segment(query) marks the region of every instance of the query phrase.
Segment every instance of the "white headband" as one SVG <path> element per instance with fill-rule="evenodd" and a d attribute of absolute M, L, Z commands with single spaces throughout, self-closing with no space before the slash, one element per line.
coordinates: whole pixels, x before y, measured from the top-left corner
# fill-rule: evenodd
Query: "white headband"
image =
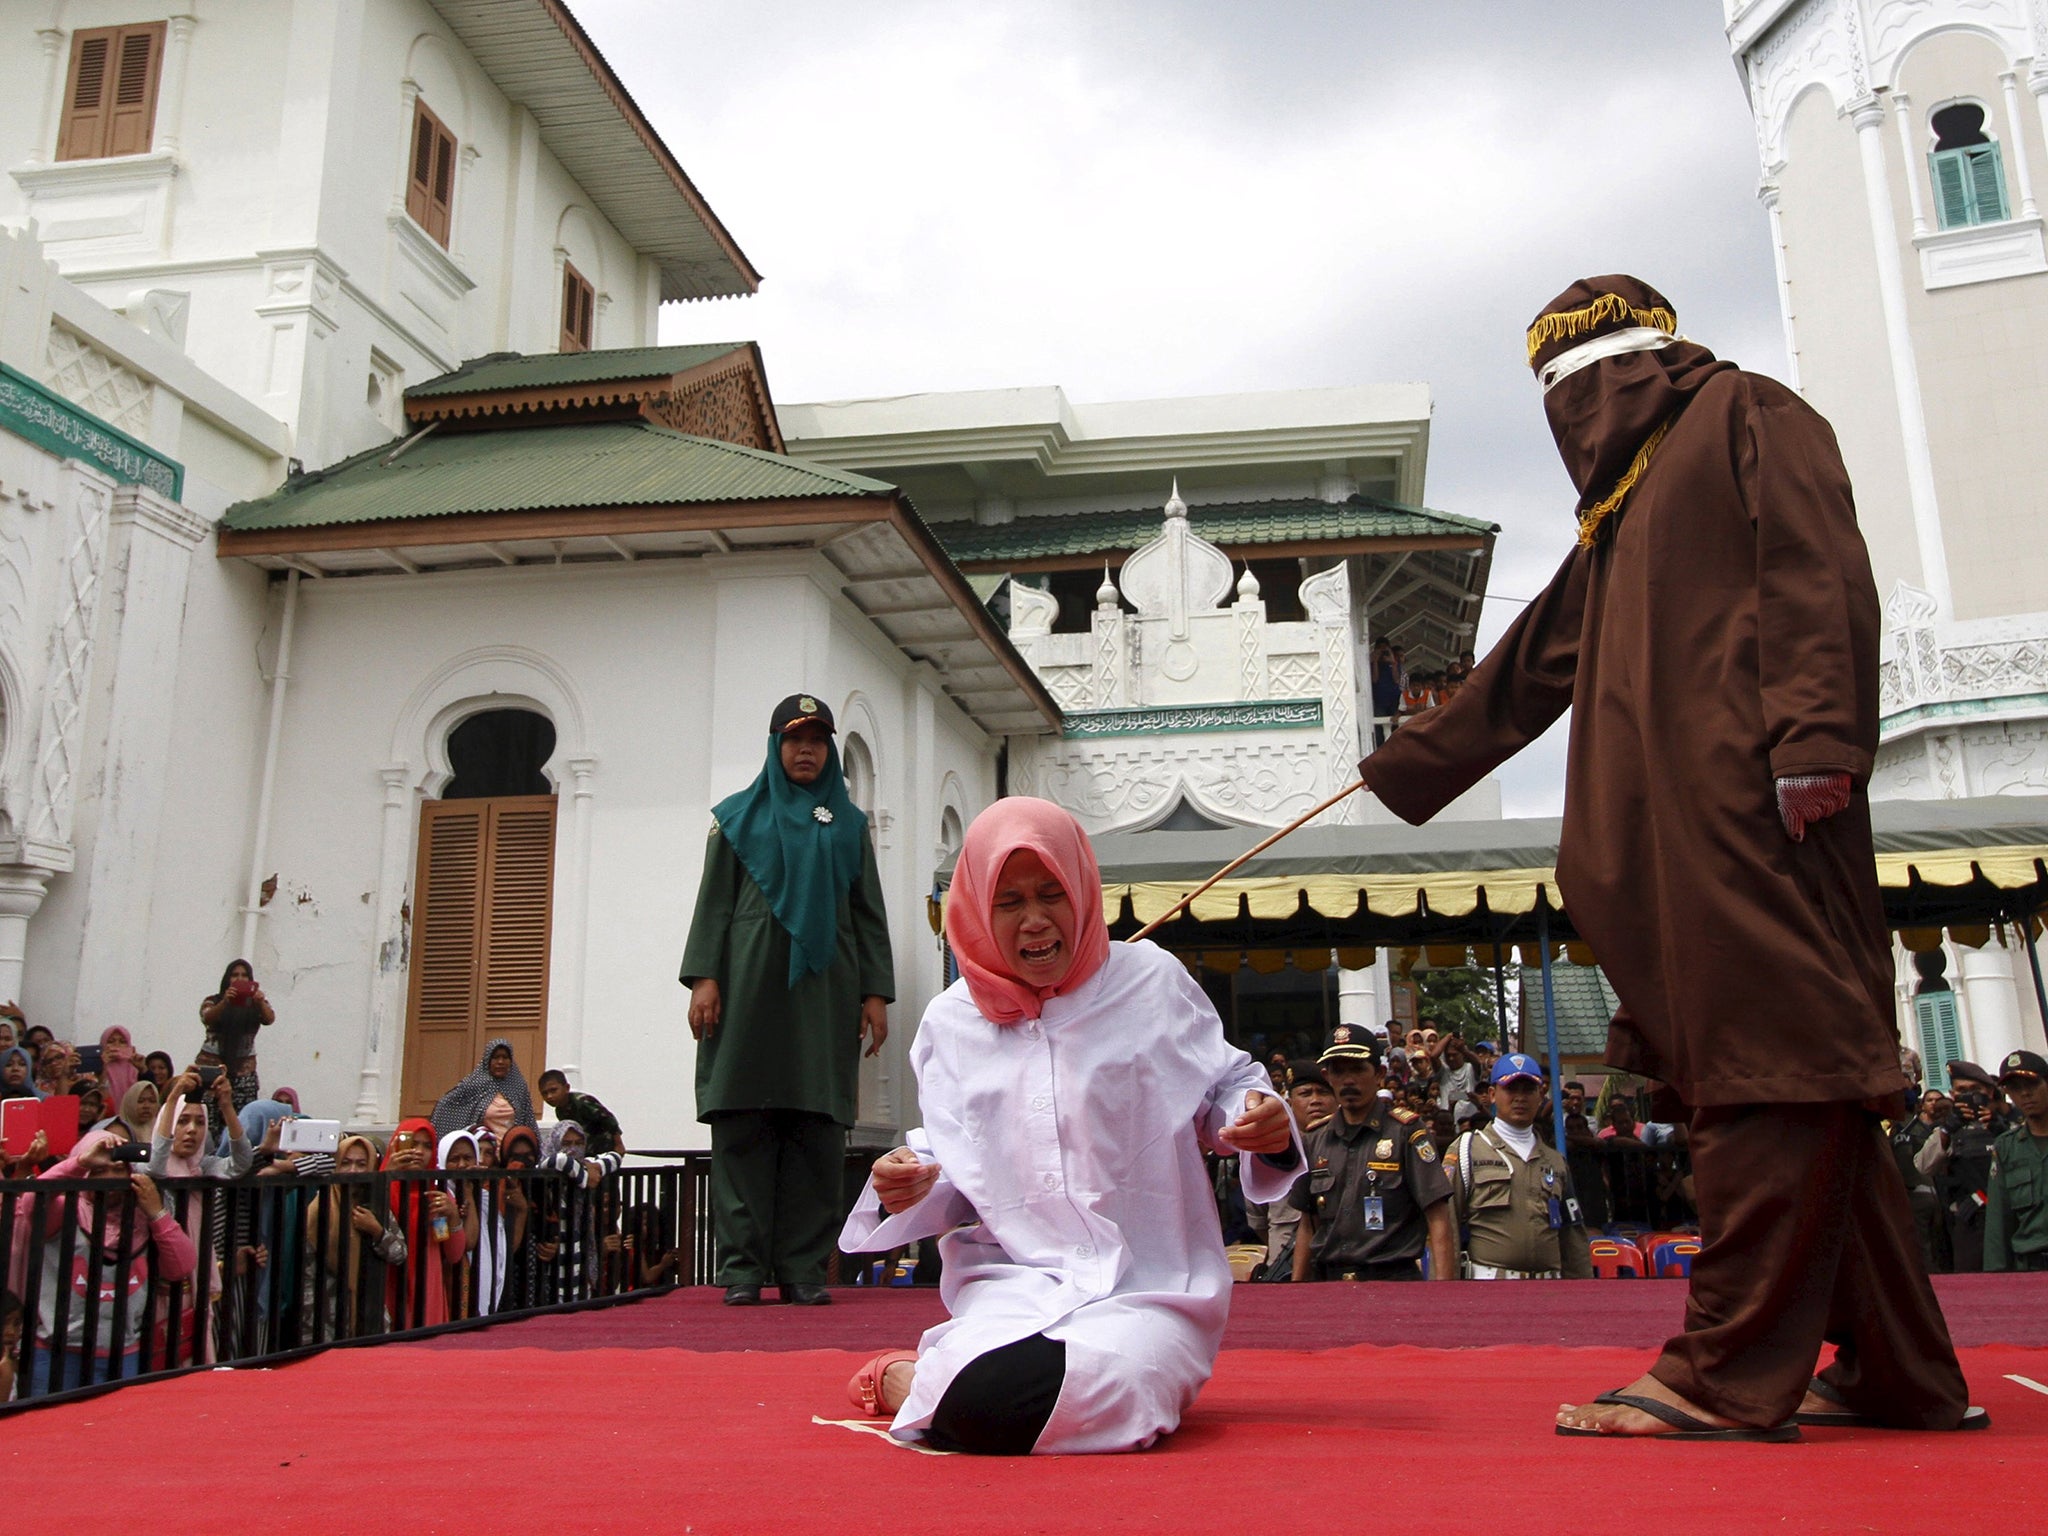
<path fill-rule="evenodd" d="M 1604 334 L 1589 340 L 1555 357 L 1539 371 L 1537 377 L 1544 394 L 1571 374 L 1600 359 L 1631 352 L 1660 349 L 1674 343 L 1678 338 L 1661 330 L 1650 327 L 1634 327 Z"/>

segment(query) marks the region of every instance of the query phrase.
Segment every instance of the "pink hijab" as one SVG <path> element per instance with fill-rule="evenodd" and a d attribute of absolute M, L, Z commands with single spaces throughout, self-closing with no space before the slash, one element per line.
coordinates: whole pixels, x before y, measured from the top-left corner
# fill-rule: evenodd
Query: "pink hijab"
<path fill-rule="evenodd" d="M 103 1062 L 101 1077 L 109 1095 L 108 1102 L 117 1106 L 140 1076 L 140 1065 L 136 1058 L 130 1031 L 123 1026 L 112 1025 L 103 1030 L 100 1040 Z M 126 1051 L 126 1056 L 117 1057 L 112 1054 L 113 1037 L 118 1036 Z"/>
<path fill-rule="evenodd" d="M 1013 796 L 995 802 L 978 816 L 965 833 L 945 917 L 946 934 L 978 1010 L 994 1024 L 1009 1025 L 1038 1017 L 1047 999 L 1082 986 L 1107 960 L 1110 942 L 1103 916 L 1099 867 L 1085 832 L 1070 813 L 1046 800 Z M 1059 986 L 1041 989 L 1012 976 L 991 930 L 994 898 L 1004 864 L 1013 853 L 1027 849 L 1036 853 L 1061 882 L 1075 911 L 1074 962 Z"/>

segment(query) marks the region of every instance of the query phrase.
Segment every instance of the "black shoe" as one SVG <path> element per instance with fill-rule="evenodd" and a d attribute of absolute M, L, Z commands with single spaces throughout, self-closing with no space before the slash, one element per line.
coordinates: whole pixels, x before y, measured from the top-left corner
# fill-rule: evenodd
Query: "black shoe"
<path fill-rule="evenodd" d="M 780 1287 L 781 1299 L 786 1303 L 805 1306 L 822 1306 L 832 1304 L 832 1297 L 826 1286 L 813 1284 L 785 1284 Z"/>
<path fill-rule="evenodd" d="M 729 1306 L 754 1306 L 760 1304 L 762 1287 L 758 1284 L 736 1284 L 727 1287 L 724 1292 L 723 1303 Z"/>

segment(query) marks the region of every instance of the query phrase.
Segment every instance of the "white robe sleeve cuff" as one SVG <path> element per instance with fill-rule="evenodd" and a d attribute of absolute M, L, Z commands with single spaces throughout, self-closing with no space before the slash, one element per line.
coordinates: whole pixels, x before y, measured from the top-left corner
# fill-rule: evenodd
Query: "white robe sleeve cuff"
<path fill-rule="evenodd" d="M 972 1204 L 942 1169 L 924 1199 L 892 1217 L 883 1212 L 871 1175 L 843 1226 L 838 1242 L 839 1249 L 845 1253 L 882 1252 L 922 1238 L 935 1237 L 980 1219 Z M 906 1137 L 906 1144 L 925 1162 L 933 1162 L 923 1130 L 912 1130 Z"/>

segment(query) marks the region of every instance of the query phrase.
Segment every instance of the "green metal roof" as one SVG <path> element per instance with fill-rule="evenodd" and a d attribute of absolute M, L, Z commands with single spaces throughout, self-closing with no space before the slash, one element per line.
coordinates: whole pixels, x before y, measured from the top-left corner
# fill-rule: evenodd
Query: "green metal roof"
<path fill-rule="evenodd" d="M 1600 968 L 1566 963 L 1552 964 L 1553 995 L 1557 1017 L 1561 1057 L 1604 1055 L 1610 1021 L 1619 1005 L 1617 997 Z M 1525 1050 L 1540 1057 L 1545 1046 L 1545 1024 L 1542 995 L 1541 966 L 1522 966 L 1520 970 L 1520 1022 Z"/>
<path fill-rule="evenodd" d="M 407 389 L 408 399 L 668 376 L 683 372 L 748 347 L 746 342 L 682 346 L 630 348 L 549 354 L 496 353 L 469 360 L 451 372 Z"/>
<path fill-rule="evenodd" d="M 639 420 L 427 435 L 387 464 L 400 439 L 290 482 L 274 494 L 230 507 L 222 526 L 241 532 L 462 514 L 624 506 L 641 506 L 890 494 L 894 488 L 878 480 L 716 440 L 689 436 Z"/>
<path fill-rule="evenodd" d="M 1275 500 L 1193 507 L 1188 514 L 1193 531 L 1213 543 L 1228 546 L 1400 537 L 1481 536 L 1498 532 L 1498 525 L 1476 519 L 1355 496 L 1340 504 L 1311 499 Z M 929 525 L 955 561 L 963 564 L 1135 551 L 1159 535 L 1164 521 L 1159 509 L 1025 516 L 1011 523 L 992 527 L 964 522 L 942 522 Z"/>

